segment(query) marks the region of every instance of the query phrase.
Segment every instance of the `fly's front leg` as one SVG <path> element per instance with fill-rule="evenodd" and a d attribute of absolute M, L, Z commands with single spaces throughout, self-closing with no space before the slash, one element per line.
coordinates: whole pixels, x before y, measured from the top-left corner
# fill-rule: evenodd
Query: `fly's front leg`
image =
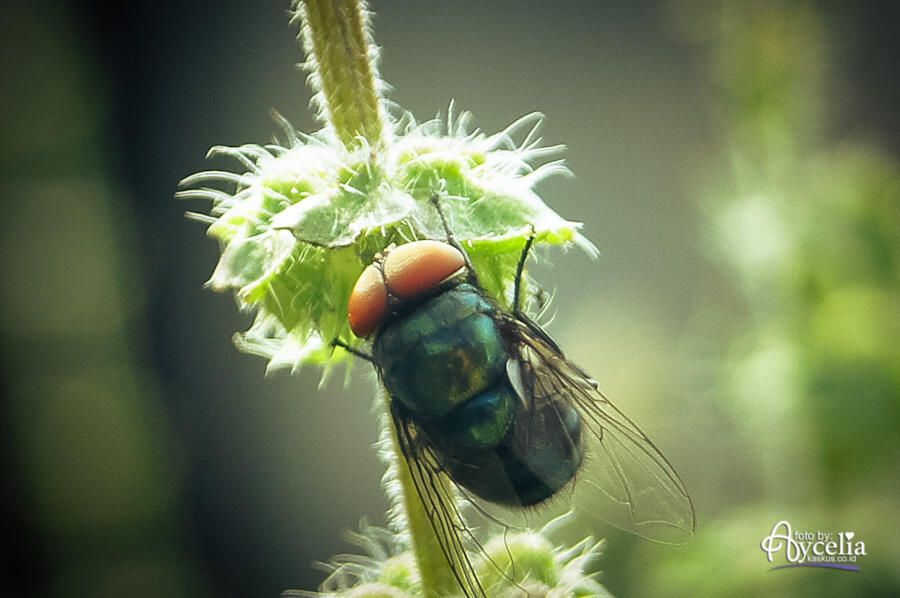
<path fill-rule="evenodd" d="M 535 241 L 536 233 L 532 224 L 530 232 L 522 251 L 517 267 L 514 285 L 513 306 L 513 313 L 518 316 L 522 315 L 521 304 L 522 281 L 524 272 L 524 267 L 529 253 Z"/>
<path fill-rule="evenodd" d="M 451 230 L 441 207 L 440 202 L 440 197 L 436 194 L 431 197 L 430 201 L 434 204 L 440 218 L 443 227 L 447 236 L 447 243 L 459 251 L 462 255 L 464 259 L 467 271 L 467 278 L 469 283 L 478 288 L 482 288 L 476 272 L 467 252 L 456 239 Z"/>
<path fill-rule="evenodd" d="M 331 343 L 332 346 L 339 347 L 359 358 L 360 358 L 373 364 L 374 359 L 371 355 L 363 351 L 361 351 L 351 346 L 337 338 L 335 338 Z"/>

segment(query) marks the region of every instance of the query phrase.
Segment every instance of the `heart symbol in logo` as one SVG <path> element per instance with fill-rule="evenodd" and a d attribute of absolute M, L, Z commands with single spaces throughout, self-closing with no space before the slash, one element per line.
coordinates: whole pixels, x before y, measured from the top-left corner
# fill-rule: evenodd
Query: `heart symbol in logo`
<path fill-rule="evenodd" d="M 855 533 L 851 531 L 849 531 L 844 533 L 845 537 L 848 541 L 853 539 L 852 538 L 855 536 Z"/>

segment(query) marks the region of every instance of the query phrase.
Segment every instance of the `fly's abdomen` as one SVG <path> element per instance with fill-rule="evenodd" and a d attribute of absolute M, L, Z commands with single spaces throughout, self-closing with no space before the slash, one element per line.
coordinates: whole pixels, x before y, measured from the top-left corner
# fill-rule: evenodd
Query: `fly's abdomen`
<path fill-rule="evenodd" d="M 436 422 L 454 409 L 497 385 L 505 376 L 505 364 L 508 357 L 504 342 L 496 323 L 491 316 L 493 308 L 472 286 L 462 284 L 427 301 L 412 313 L 392 323 L 382 331 L 373 346 L 375 360 L 380 365 L 382 381 L 393 399 L 400 401 L 421 419 Z"/>
<path fill-rule="evenodd" d="M 453 409 L 442 418 L 434 428 L 438 431 L 446 445 L 452 447 L 452 451 L 464 453 L 474 450 L 495 448 L 506 436 L 515 411 L 514 403 L 515 395 L 509 385 L 501 383 L 479 394 Z"/>
<path fill-rule="evenodd" d="M 548 402 L 526 405 L 509 389 L 513 412 L 509 427 L 500 442 L 489 448 L 458 445 L 442 445 L 443 467 L 455 482 L 488 501 L 514 506 L 532 506 L 548 500 L 568 484 L 574 477 L 581 466 L 584 456 L 581 417 L 574 408 Z"/>

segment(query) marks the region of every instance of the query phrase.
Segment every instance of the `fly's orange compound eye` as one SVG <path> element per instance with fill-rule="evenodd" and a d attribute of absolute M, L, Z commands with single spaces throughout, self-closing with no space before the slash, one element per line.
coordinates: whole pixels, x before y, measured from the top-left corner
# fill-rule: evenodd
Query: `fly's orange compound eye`
<path fill-rule="evenodd" d="M 382 278 L 381 273 L 376 266 L 370 265 L 363 272 L 358 279 L 351 293 L 348 306 L 348 317 L 351 329 L 357 337 L 365 338 L 375 331 L 383 318 L 387 310 L 387 289 Z"/>
<path fill-rule="evenodd" d="M 348 306 L 348 316 L 351 329 L 357 337 L 364 338 L 375 332 L 387 312 L 388 292 L 401 299 L 411 298 L 431 290 L 465 266 L 465 259 L 459 251 L 446 243 L 428 240 L 409 243 L 392 249 L 384 259 L 381 270 L 373 264 L 367 267 L 360 276 L 351 293 Z"/>
<path fill-rule="evenodd" d="M 430 240 L 424 240 L 406 244 L 392 250 L 384 260 L 383 268 L 387 285 L 392 293 L 401 298 L 411 298 L 432 289 L 465 266 L 465 260 L 459 251 L 446 243 Z"/>

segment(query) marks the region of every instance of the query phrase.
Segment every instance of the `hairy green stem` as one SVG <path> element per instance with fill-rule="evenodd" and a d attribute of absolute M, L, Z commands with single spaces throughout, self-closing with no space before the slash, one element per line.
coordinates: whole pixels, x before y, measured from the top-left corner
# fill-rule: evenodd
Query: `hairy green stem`
<path fill-rule="evenodd" d="M 439 544 L 430 520 L 415 486 L 407 461 L 403 456 L 396 430 L 391 429 L 390 436 L 397 479 L 402 489 L 402 497 L 393 497 L 402 500 L 411 542 L 411 549 L 415 557 L 420 579 L 422 594 L 425 598 L 437 598 L 458 592 L 459 587 Z M 393 427 L 389 418 L 385 418 L 387 425 Z M 446 480 L 438 480 L 442 484 L 446 484 Z"/>
<path fill-rule="evenodd" d="M 376 84 L 377 78 L 367 32 L 366 11 L 359 0 L 303 0 L 300 9 L 304 32 L 304 44 L 312 70 L 313 84 L 321 95 L 317 98 L 323 115 L 347 150 L 354 149 L 365 143 L 376 151 L 384 147 L 386 135 Z M 395 430 L 391 430 L 391 448 L 402 493 L 398 499 L 402 500 L 412 546 L 420 576 L 422 592 L 426 598 L 435 598 L 456 592 L 458 587 L 415 486 Z"/>
<path fill-rule="evenodd" d="M 319 100 L 323 115 L 345 147 L 351 149 L 358 147 L 362 139 L 374 148 L 384 142 L 384 126 L 376 85 L 376 74 L 368 38 L 366 13 L 359 0 L 303 0 L 301 9 L 304 31 L 304 44 L 312 67 L 322 96 Z"/>

